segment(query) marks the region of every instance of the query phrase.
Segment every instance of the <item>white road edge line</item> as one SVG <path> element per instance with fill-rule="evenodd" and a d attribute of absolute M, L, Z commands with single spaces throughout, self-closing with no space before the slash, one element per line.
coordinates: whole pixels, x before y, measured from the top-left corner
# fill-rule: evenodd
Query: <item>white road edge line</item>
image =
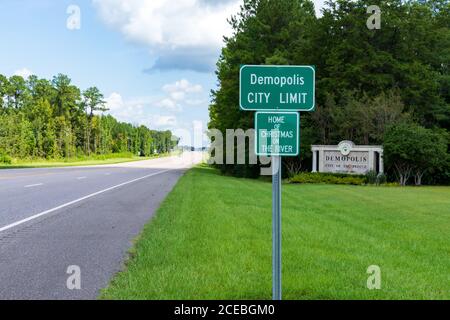
<path fill-rule="evenodd" d="M 30 221 L 61 209 L 82 201 L 96 196 L 104 193 L 118 188 L 135 182 L 167 172 L 174 169 L 167 169 L 135 179 L 128 181 L 106 189 L 102 190 L 72 201 L 59 206 L 24 219 L 11 224 L 0 228 L 0 233 Z"/>
<path fill-rule="evenodd" d="M 77 177 L 77 180 L 82 180 L 86 179 L 86 177 Z"/>
<path fill-rule="evenodd" d="M 24 186 L 24 188 L 30 188 L 40 186 L 44 185 L 42 184 L 44 183 L 39 183 L 37 184 L 33 184 Z"/>

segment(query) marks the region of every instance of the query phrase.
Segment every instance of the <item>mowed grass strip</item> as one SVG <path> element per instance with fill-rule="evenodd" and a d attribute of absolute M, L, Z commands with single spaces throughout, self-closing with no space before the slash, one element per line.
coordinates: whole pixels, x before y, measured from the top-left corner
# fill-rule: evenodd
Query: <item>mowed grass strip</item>
<path fill-rule="evenodd" d="M 18 161 L 12 164 L 0 164 L 0 169 L 19 169 L 42 168 L 49 168 L 81 166 L 89 166 L 113 164 L 138 161 L 150 159 L 151 158 L 137 157 L 131 157 L 129 158 L 114 158 L 102 160 L 70 160 L 66 161 L 50 160 L 23 161 Z"/>
<path fill-rule="evenodd" d="M 399 188 L 322 185 L 283 185 L 283 298 L 288 299 L 450 299 L 450 187 Z M 145 228 L 135 245 L 124 271 L 117 274 L 108 288 L 102 290 L 101 299 L 271 299 L 271 183 L 221 176 L 216 170 L 206 167 L 198 167 L 187 172 L 164 202 L 154 218 Z M 382 273 L 382 290 L 367 290 L 367 267 L 378 264 Z"/>
<path fill-rule="evenodd" d="M 135 156 L 130 153 L 123 153 L 121 154 L 113 154 L 101 156 L 102 155 L 80 158 L 73 158 L 58 160 L 50 159 L 48 160 L 44 159 L 26 160 L 14 159 L 11 164 L 0 163 L 0 169 L 18 169 L 41 168 L 56 168 L 63 167 L 86 166 L 106 165 L 130 162 L 134 162 L 153 159 L 163 157 L 167 157 L 174 154 L 167 153 L 145 157 Z"/>

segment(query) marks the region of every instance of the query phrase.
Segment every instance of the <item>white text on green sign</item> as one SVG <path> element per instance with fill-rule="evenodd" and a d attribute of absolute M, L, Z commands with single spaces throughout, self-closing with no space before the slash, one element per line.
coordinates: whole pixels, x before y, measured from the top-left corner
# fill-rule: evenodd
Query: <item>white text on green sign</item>
<path fill-rule="evenodd" d="M 244 110 L 266 110 L 295 111 L 310 111 L 314 110 L 315 104 L 315 71 L 313 67 L 309 66 L 260 66 L 244 65 L 240 71 L 240 107 Z"/>
<path fill-rule="evenodd" d="M 255 129 L 256 133 L 255 146 L 255 153 L 260 156 L 296 156 L 299 154 L 300 136 L 300 117 L 298 112 L 257 112 L 255 115 Z"/>

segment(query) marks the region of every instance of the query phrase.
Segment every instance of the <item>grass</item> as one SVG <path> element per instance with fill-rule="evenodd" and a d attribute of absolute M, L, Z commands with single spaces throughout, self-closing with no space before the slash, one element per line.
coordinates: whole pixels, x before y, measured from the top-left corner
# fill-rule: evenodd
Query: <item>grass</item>
<path fill-rule="evenodd" d="M 33 168 L 65 167 L 76 166 L 90 166 L 121 163 L 146 160 L 163 156 L 167 156 L 169 154 L 163 154 L 150 157 L 139 157 L 129 153 L 122 153 L 118 154 L 114 154 L 88 157 L 64 159 L 53 159 L 49 160 L 45 159 L 13 159 L 12 164 L 6 164 L 0 163 L 0 169 L 10 169 Z"/>
<path fill-rule="evenodd" d="M 450 187 L 394 188 L 324 185 L 283 185 L 283 299 L 450 299 Z M 198 167 L 187 172 L 163 203 L 156 216 L 145 228 L 132 250 L 124 271 L 117 274 L 109 286 L 102 291 L 101 298 L 106 299 L 271 299 L 271 183 L 220 176 L 216 170 L 205 167 Z M 382 276 L 382 290 L 368 290 L 366 286 L 368 275 L 366 271 L 370 265 L 380 265 Z"/>

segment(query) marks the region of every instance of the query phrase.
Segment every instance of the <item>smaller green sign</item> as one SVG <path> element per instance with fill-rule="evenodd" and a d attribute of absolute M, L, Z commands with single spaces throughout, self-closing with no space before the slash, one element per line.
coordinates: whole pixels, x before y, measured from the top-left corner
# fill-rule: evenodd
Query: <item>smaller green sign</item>
<path fill-rule="evenodd" d="M 255 153 L 259 156 L 299 156 L 300 138 L 300 116 L 298 112 L 257 112 L 255 115 L 255 129 L 256 133 L 255 146 Z"/>

